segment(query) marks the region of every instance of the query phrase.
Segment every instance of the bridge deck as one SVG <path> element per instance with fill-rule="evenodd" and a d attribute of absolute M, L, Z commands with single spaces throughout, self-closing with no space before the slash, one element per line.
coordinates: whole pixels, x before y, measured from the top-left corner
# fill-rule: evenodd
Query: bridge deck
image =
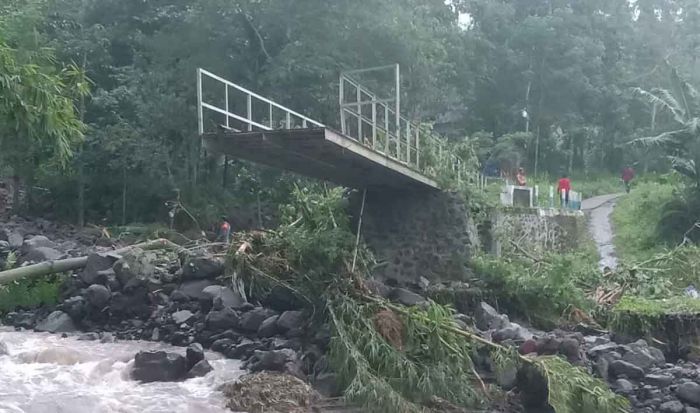
<path fill-rule="evenodd" d="M 356 188 L 381 187 L 396 189 L 414 189 L 433 190 L 438 189 L 437 182 L 399 162 L 377 152 L 348 137 L 327 128 L 311 128 L 309 129 L 287 129 L 266 131 L 236 132 L 226 130 L 215 133 L 207 133 L 203 135 L 205 147 L 209 153 L 220 153 L 286 170 L 310 177 L 333 182 L 344 186 Z"/>

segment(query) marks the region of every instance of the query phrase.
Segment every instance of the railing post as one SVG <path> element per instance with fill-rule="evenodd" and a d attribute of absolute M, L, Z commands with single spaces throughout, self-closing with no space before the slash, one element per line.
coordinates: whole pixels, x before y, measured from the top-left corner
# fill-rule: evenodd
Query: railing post
<path fill-rule="evenodd" d="M 247 131 L 252 131 L 252 120 L 252 96 L 249 94 L 247 94 L 247 118 L 249 122 L 247 126 Z"/>
<path fill-rule="evenodd" d="M 269 125 L 271 129 L 274 129 L 273 120 L 273 108 L 272 104 L 269 104 Z"/>
<path fill-rule="evenodd" d="M 411 134 L 411 126 L 410 121 L 407 120 L 406 125 L 407 125 L 406 130 L 406 142 L 407 146 L 406 151 L 407 158 L 406 159 L 407 164 L 410 165 L 410 160 L 411 144 L 410 140 Z"/>
<path fill-rule="evenodd" d="M 224 84 L 225 86 L 225 103 L 226 119 L 226 123 L 225 121 L 226 128 L 230 128 L 229 121 L 229 114 L 228 116 L 229 110 L 229 97 L 228 88 L 229 90 L 228 84 Z"/>
<path fill-rule="evenodd" d="M 391 136 L 389 128 L 389 111 L 388 104 L 385 103 L 384 106 L 385 113 L 384 117 L 385 127 L 385 134 L 384 153 L 385 155 L 389 155 L 389 142 L 391 138 Z"/>
<path fill-rule="evenodd" d="M 203 120 L 202 92 L 202 73 L 201 68 L 198 68 L 196 73 L 197 79 L 197 93 L 198 107 L 197 106 L 198 113 L 198 131 L 199 135 L 202 135 L 204 131 Z"/>
<path fill-rule="evenodd" d="M 304 117 L 302 120 L 302 128 L 307 128 L 307 121 Z"/>
<path fill-rule="evenodd" d="M 415 139 L 416 145 L 416 167 L 419 171 L 420 169 L 420 126 L 419 124 L 416 128 L 416 135 Z"/>
<path fill-rule="evenodd" d="M 397 154 L 396 158 L 400 160 L 400 131 L 401 127 L 400 122 L 400 68 L 399 64 L 395 64 L 395 69 L 395 117 L 396 130 L 397 146 Z"/>
<path fill-rule="evenodd" d="M 288 112 L 286 112 L 286 127 L 287 129 L 291 129 L 291 114 Z"/>
<path fill-rule="evenodd" d="M 344 76 L 341 71 L 339 82 L 340 82 L 339 87 L 339 105 L 340 111 L 341 131 L 343 134 L 347 134 L 346 121 L 346 117 L 344 103 L 345 99 L 344 98 Z"/>
<path fill-rule="evenodd" d="M 361 106 L 362 92 L 359 84 L 356 88 L 357 110 L 357 119 L 358 137 L 358 141 L 364 145 L 364 140 L 362 134 L 362 104 Z"/>
<path fill-rule="evenodd" d="M 376 101 L 374 97 L 373 96 L 372 103 L 372 148 L 375 149 L 376 145 L 377 128 L 376 125 L 377 120 L 376 119 Z"/>

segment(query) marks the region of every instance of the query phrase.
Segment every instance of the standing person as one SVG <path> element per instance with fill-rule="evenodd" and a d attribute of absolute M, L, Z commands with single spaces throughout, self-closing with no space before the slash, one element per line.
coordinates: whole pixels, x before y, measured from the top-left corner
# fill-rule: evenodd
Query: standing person
<path fill-rule="evenodd" d="M 225 216 L 221 216 L 221 223 L 219 227 L 219 233 L 217 239 L 218 240 L 222 240 L 227 246 L 230 242 L 230 236 L 231 228 L 230 224 Z"/>
<path fill-rule="evenodd" d="M 623 169 L 621 176 L 624 183 L 626 192 L 629 193 L 630 191 L 630 184 L 632 179 L 634 178 L 635 174 L 634 169 L 629 166 L 628 166 Z"/>
<path fill-rule="evenodd" d="M 568 208 L 569 204 L 569 195 L 571 188 L 571 182 L 567 175 L 563 173 L 562 178 L 559 179 L 558 184 L 557 191 L 559 194 L 562 201 L 562 207 Z"/>
<path fill-rule="evenodd" d="M 526 180 L 526 176 L 524 170 L 524 168 L 520 167 L 516 176 L 516 182 L 517 186 L 526 186 L 527 182 Z"/>

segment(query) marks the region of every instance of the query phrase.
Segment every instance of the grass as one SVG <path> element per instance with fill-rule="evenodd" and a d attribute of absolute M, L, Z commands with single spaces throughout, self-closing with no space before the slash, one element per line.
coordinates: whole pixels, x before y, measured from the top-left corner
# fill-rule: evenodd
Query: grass
<path fill-rule="evenodd" d="M 663 249 L 664 245 L 658 234 L 658 226 L 665 204 L 674 197 L 674 184 L 649 181 L 642 181 L 635 185 L 630 194 L 624 196 L 617 203 L 612 215 L 612 221 L 615 233 L 614 242 L 618 256 L 625 261 L 642 261 L 659 252 Z"/>
<path fill-rule="evenodd" d="M 663 299 L 651 299 L 635 296 L 626 296 L 619 302 L 615 308 L 616 311 L 624 311 L 638 314 L 641 316 L 656 317 L 673 314 L 700 314 L 700 299 L 684 296 L 679 296 Z"/>

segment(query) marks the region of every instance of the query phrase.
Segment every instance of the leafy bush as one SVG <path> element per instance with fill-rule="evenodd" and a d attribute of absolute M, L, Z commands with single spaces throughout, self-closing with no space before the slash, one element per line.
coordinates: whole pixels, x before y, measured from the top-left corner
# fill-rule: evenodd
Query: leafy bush
<path fill-rule="evenodd" d="M 585 291 L 598 283 L 601 275 L 588 254 L 579 252 L 566 254 L 548 254 L 538 262 L 518 257 L 499 257 L 484 255 L 475 257 L 472 261 L 472 267 L 486 287 L 497 299 L 500 307 L 510 313 L 529 318 L 536 324 L 548 327 L 574 307 L 585 311 L 593 308 L 593 302 L 586 298 Z"/>
<path fill-rule="evenodd" d="M 36 280 L 25 280 L 16 281 L 7 285 L 0 286 L 0 313 L 4 313 L 13 311 L 19 308 L 33 308 L 47 304 L 54 304 L 58 303 L 59 289 L 63 279 L 59 276 Z"/>

